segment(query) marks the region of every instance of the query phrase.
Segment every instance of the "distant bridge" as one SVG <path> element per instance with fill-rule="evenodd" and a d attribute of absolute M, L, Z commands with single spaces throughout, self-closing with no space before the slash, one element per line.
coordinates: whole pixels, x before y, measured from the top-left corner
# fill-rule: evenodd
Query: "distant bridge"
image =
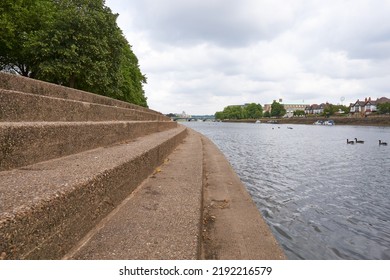
<path fill-rule="evenodd" d="M 174 121 L 189 121 L 187 122 L 194 121 L 215 121 L 215 117 L 205 116 L 195 116 L 186 118 L 182 117 L 172 117 L 171 119 Z"/>

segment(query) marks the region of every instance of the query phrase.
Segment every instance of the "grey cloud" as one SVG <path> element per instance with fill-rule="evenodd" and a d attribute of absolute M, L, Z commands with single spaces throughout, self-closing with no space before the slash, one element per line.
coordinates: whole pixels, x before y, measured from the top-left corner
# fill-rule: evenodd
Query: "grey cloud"
<path fill-rule="evenodd" d="M 145 88 L 150 107 L 163 112 L 180 112 L 184 110 L 190 114 L 213 113 L 228 105 L 249 102 L 267 103 L 280 97 L 286 102 L 297 102 L 320 103 L 326 101 L 337 103 L 342 95 L 346 98 L 345 103 L 370 95 L 374 98 L 390 95 L 390 77 L 388 73 L 390 62 L 390 1 L 370 0 L 341 1 L 337 0 L 211 0 L 135 0 L 131 1 L 107 0 L 108 4 L 115 3 L 118 12 L 126 10 L 126 18 L 120 16 L 121 22 L 127 24 L 122 26 L 139 59 L 140 64 L 149 81 Z M 131 36 L 140 40 L 132 40 Z"/>
<path fill-rule="evenodd" d="M 133 15 L 136 19 L 137 27 L 147 31 L 151 39 L 167 44 L 186 46 L 207 42 L 226 47 L 233 47 L 244 46 L 260 40 L 267 40 L 276 36 L 286 28 L 291 22 L 292 18 L 289 11 L 281 14 L 281 7 L 272 7 L 263 5 L 259 5 L 256 1 L 246 0 L 237 1 L 231 0 L 197 1 L 190 0 L 184 1 L 175 1 L 171 0 L 157 1 L 144 0 L 135 2 L 135 11 Z M 267 19 L 264 18 L 266 14 Z"/>

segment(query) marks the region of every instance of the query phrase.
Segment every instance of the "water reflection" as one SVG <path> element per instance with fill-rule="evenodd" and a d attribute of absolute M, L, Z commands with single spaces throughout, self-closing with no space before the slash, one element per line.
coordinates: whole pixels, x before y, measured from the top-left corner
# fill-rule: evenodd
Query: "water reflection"
<path fill-rule="evenodd" d="M 213 123 L 190 122 L 185 124 L 204 134 L 216 143 L 229 160 L 252 196 L 256 204 L 290 259 L 390 259 L 390 196 L 389 192 L 390 170 L 390 147 L 378 145 L 379 138 L 390 143 L 390 128 L 347 126 L 337 126 L 332 127 L 301 125 L 287 125 L 292 128 L 288 130 L 286 125 Z M 346 139 L 356 138 L 364 140 L 364 144 L 346 145 Z"/>

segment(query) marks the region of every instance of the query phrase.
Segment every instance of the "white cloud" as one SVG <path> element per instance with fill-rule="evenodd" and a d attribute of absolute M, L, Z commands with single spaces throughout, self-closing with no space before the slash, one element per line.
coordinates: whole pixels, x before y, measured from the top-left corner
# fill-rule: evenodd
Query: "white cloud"
<path fill-rule="evenodd" d="M 145 89 L 150 107 L 164 113 L 185 111 L 191 114 L 212 114 L 230 104 L 240 104 L 248 102 L 267 103 L 282 97 L 285 102 L 296 102 L 319 103 L 327 101 L 334 103 L 340 102 L 341 95 L 346 98 L 344 104 L 369 95 L 373 97 L 390 96 L 390 75 L 388 71 L 390 64 L 390 0 L 323 1 L 310 0 L 189 0 L 185 1 L 163 0 L 158 1 L 144 0 L 125 1 L 109 0 L 105 3 L 119 14 L 118 22 L 138 58 L 142 71 L 149 78 Z"/>

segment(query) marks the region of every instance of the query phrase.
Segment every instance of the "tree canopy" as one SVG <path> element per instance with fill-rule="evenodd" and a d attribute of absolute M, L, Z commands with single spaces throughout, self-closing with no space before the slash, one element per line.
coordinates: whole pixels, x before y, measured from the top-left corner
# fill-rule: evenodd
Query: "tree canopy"
<path fill-rule="evenodd" d="M 377 109 L 379 114 L 389 114 L 390 112 L 390 103 L 386 102 L 387 103 L 381 103 L 377 105 Z"/>
<path fill-rule="evenodd" d="M 335 113 L 343 112 L 343 114 L 345 114 L 349 113 L 349 108 L 347 106 L 341 105 L 326 104 L 324 110 L 324 116 L 331 116 L 337 114 Z"/>
<path fill-rule="evenodd" d="M 262 117 L 263 111 L 261 104 L 251 103 L 250 104 L 246 104 L 242 106 L 240 105 L 233 105 L 225 107 L 223 111 L 221 112 L 216 112 L 215 114 L 215 118 L 218 119 L 257 119 Z"/>
<path fill-rule="evenodd" d="M 295 110 L 293 113 L 294 116 L 305 116 L 305 111 L 303 110 Z"/>
<path fill-rule="evenodd" d="M 105 0 L 1 0 L 0 5 L 0 69 L 6 71 L 95 93 L 108 96 L 147 107 L 143 86 L 146 82 L 146 77 L 141 73 L 137 58 L 116 22 L 118 16 L 105 6 Z"/>
<path fill-rule="evenodd" d="M 271 116 L 274 117 L 281 117 L 285 115 L 286 113 L 286 111 L 283 105 L 275 101 L 273 101 L 273 103 L 271 105 Z"/>
<path fill-rule="evenodd" d="M 246 118 L 251 119 L 257 119 L 262 117 L 263 113 L 263 109 L 261 105 L 259 104 L 253 103 L 249 103 L 251 104 L 247 104 L 244 108 L 244 113 Z"/>

